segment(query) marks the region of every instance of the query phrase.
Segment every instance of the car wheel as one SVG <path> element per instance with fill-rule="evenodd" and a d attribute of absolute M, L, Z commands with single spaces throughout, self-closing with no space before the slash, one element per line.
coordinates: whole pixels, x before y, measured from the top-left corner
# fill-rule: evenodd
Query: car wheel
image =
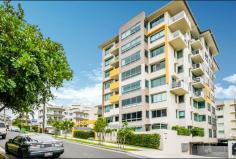
<path fill-rule="evenodd" d="M 2 139 L 5 139 L 6 137 L 6 135 L 2 135 Z"/>
<path fill-rule="evenodd" d="M 9 154 L 10 153 L 8 147 L 7 143 L 5 146 L 5 150 L 6 154 Z"/>
<path fill-rule="evenodd" d="M 60 156 L 60 154 L 56 154 L 58 155 L 53 155 L 53 158 L 59 158 Z"/>
<path fill-rule="evenodd" d="M 22 157 L 23 155 L 21 149 L 18 149 L 17 156 L 18 157 Z"/>

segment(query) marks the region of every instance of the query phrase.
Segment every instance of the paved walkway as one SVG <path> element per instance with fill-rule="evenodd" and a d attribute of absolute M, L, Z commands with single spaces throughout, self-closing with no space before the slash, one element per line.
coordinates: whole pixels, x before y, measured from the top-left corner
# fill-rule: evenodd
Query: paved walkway
<path fill-rule="evenodd" d="M 136 147 L 134 146 L 125 145 L 125 148 L 131 149 L 135 149 L 135 151 L 129 151 L 131 154 L 139 156 L 143 156 L 147 158 L 210 158 L 208 157 L 192 155 L 181 153 L 178 154 L 174 153 L 174 154 L 167 152 L 155 149 L 147 148 Z M 80 140 L 80 141 L 91 142 L 97 144 L 100 142 L 98 141 L 92 140 L 80 139 L 71 137 L 67 137 L 67 139 Z M 104 145 L 113 146 L 118 148 L 118 145 L 115 143 L 113 143 L 103 142 Z M 60 138 L 63 138 L 63 136 L 60 136 Z"/>

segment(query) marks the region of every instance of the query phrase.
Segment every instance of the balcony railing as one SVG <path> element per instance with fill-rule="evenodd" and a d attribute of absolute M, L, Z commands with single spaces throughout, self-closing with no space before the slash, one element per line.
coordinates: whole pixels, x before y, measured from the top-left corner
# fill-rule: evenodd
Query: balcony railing
<path fill-rule="evenodd" d="M 184 11 L 182 11 L 178 13 L 172 17 L 171 16 L 170 23 L 173 23 L 183 18 L 185 18 L 189 26 L 191 26 L 191 24 L 187 16 Z"/>
<path fill-rule="evenodd" d="M 184 82 L 182 81 L 178 81 L 180 82 L 173 82 L 172 84 L 172 88 L 184 87 Z"/>

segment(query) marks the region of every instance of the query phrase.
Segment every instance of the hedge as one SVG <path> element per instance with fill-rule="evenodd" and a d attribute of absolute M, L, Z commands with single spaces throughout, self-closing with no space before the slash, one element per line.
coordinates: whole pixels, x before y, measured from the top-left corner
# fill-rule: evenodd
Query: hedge
<path fill-rule="evenodd" d="M 191 132 L 193 137 L 196 136 L 204 137 L 204 129 L 202 128 L 195 127 L 191 129 Z"/>
<path fill-rule="evenodd" d="M 173 125 L 172 130 L 176 130 L 178 135 L 186 136 L 190 136 L 191 134 L 191 133 L 190 129 L 186 128 L 182 126 L 174 126 Z"/>
<path fill-rule="evenodd" d="M 78 130 L 74 130 L 73 133 L 73 137 L 78 138 L 86 139 L 90 138 L 94 138 L 94 132 L 92 131 L 86 131 Z"/>
<path fill-rule="evenodd" d="M 125 143 L 129 145 L 133 145 L 138 146 L 145 147 L 158 149 L 160 145 L 160 135 L 158 134 L 132 134 L 128 136 L 127 135 Z"/>

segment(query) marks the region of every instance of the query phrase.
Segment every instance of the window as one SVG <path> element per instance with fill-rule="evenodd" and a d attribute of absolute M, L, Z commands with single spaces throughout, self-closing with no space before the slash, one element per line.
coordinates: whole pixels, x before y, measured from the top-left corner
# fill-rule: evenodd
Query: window
<path fill-rule="evenodd" d="M 177 71 L 178 73 L 182 73 L 183 71 L 183 65 L 179 66 L 178 65 Z"/>
<path fill-rule="evenodd" d="M 109 77 L 110 75 L 110 71 L 106 71 L 105 74 L 105 78 Z"/>
<path fill-rule="evenodd" d="M 151 65 L 151 72 L 155 72 L 165 68 L 165 61 L 161 61 L 161 62 Z"/>
<path fill-rule="evenodd" d="M 105 108 L 105 112 L 110 112 L 111 108 L 112 110 L 112 105 L 106 105 Z"/>
<path fill-rule="evenodd" d="M 223 118 L 223 115 L 219 115 L 221 116 L 217 116 L 218 119 Z"/>
<path fill-rule="evenodd" d="M 155 123 L 157 124 L 152 124 L 152 129 L 167 129 L 167 124 Z"/>
<path fill-rule="evenodd" d="M 205 102 L 204 101 L 202 102 L 198 102 L 198 109 L 206 108 L 205 107 Z"/>
<path fill-rule="evenodd" d="M 148 103 L 149 103 L 149 96 L 147 95 L 145 95 L 145 102 Z"/>
<path fill-rule="evenodd" d="M 148 52 L 149 51 L 145 50 L 145 57 L 148 58 Z"/>
<path fill-rule="evenodd" d="M 108 58 L 110 59 L 105 60 L 105 66 L 111 65 L 109 64 L 111 63 L 113 58 Z"/>
<path fill-rule="evenodd" d="M 119 120 L 119 116 L 115 116 L 115 122 L 118 122 Z"/>
<path fill-rule="evenodd" d="M 183 57 L 183 51 L 181 50 L 179 51 L 177 51 L 177 59 L 179 59 Z"/>
<path fill-rule="evenodd" d="M 212 138 L 212 129 L 209 129 L 209 137 Z"/>
<path fill-rule="evenodd" d="M 149 111 L 146 111 L 146 118 L 149 118 Z"/>
<path fill-rule="evenodd" d="M 212 114 L 215 114 L 215 109 L 212 105 Z"/>
<path fill-rule="evenodd" d="M 165 76 L 161 76 L 163 77 L 159 77 L 151 80 L 151 88 L 158 87 L 158 86 L 165 85 L 165 80 L 166 80 Z"/>
<path fill-rule="evenodd" d="M 148 88 L 149 88 L 149 81 L 147 80 L 145 80 L 145 87 Z"/>
<path fill-rule="evenodd" d="M 213 130 L 213 138 L 216 138 L 217 137 L 216 130 Z"/>
<path fill-rule="evenodd" d="M 140 58 L 140 51 L 137 52 L 121 60 L 121 65 L 124 66 L 132 63 L 139 60 Z"/>
<path fill-rule="evenodd" d="M 126 44 L 121 47 L 121 53 L 123 53 L 131 49 L 140 44 L 141 44 L 140 36 L 136 38 L 130 42 Z"/>
<path fill-rule="evenodd" d="M 121 78 L 122 76 L 122 81 L 123 81 L 130 78 L 138 75 L 141 74 L 141 66 L 138 66 L 122 73 Z"/>
<path fill-rule="evenodd" d="M 208 103 L 207 102 L 208 107 L 208 111 L 211 112 L 211 105 Z"/>
<path fill-rule="evenodd" d="M 160 39 L 165 36 L 164 34 L 164 30 L 160 30 L 162 31 L 156 33 L 150 37 L 150 43 L 152 43 L 158 40 L 159 39 Z"/>
<path fill-rule="evenodd" d="M 104 85 L 104 89 L 106 89 L 110 88 L 110 83 L 112 82 L 109 81 L 107 82 L 105 82 Z"/>
<path fill-rule="evenodd" d="M 138 112 L 129 113 L 125 114 L 122 114 L 122 122 L 126 122 L 125 121 L 129 122 L 138 121 L 142 120 L 142 111 L 138 111 Z"/>
<path fill-rule="evenodd" d="M 141 28 L 140 22 L 137 23 L 133 26 L 121 34 L 121 38 L 122 40 L 135 33 L 139 31 Z"/>
<path fill-rule="evenodd" d="M 160 93 L 151 95 L 151 103 L 156 103 L 164 101 L 166 101 L 167 98 L 166 93 L 167 92 L 164 92 Z"/>
<path fill-rule="evenodd" d="M 158 110 L 152 110 L 152 118 L 165 117 L 167 116 L 167 110 L 165 109 L 160 109 Z"/>
<path fill-rule="evenodd" d="M 218 133 L 222 135 L 223 133 L 224 135 L 224 130 L 219 130 Z"/>
<path fill-rule="evenodd" d="M 107 123 L 109 123 L 113 122 L 113 117 L 107 117 L 106 119 Z"/>
<path fill-rule="evenodd" d="M 104 100 L 106 101 L 110 100 L 109 99 L 112 95 L 112 93 L 108 93 L 104 95 Z"/>
<path fill-rule="evenodd" d="M 212 120 L 211 116 L 208 116 L 208 124 L 212 124 L 212 121 L 211 118 Z"/>
<path fill-rule="evenodd" d="M 179 111 L 178 113 L 179 119 L 181 119 L 185 118 L 185 111 Z"/>
<path fill-rule="evenodd" d="M 163 53 L 164 53 L 164 45 L 161 46 L 150 51 L 150 57 L 152 58 Z"/>
<path fill-rule="evenodd" d="M 108 47 L 110 48 L 105 49 L 105 56 L 109 54 L 113 46 Z"/>
<path fill-rule="evenodd" d="M 145 65 L 145 72 L 148 73 L 149 71 L 148 67 L 149 66 Z"/>
<path fill-rule="evenodd" d="M 122 107 L 126 107 L 132 105 L 136 105 L 142 102 L 142 96 L 137 96 L 135 97 L 134 97 L 122 100 Z"/>
<path fill-rule="evenodd" d="M 164 22 L 164 14 L 162 14 L 162 15 L 156 18 L 150 22 L 150 29 L 154 27 L 163 22 Z"/>
<path fill-rule="evenodd" d="M 199 122 L 203 122 L 206 121 L 206 116 L 204 115 L 199 115 L 198 118 Z"/>
<path fill-rule="evenodd" d="M 141 81 L 138 81 L 124 86 L 123 85 L 121 89 L 122 93 L 123 94 L 128 93 L 133 91 L 141 89 Z"/>
<path fill-rule="evenodd" d="M 185 101 L 185 96 L 183 95 L 179 96 L 178 97 L 179 103 L 184 103 Z"/>

